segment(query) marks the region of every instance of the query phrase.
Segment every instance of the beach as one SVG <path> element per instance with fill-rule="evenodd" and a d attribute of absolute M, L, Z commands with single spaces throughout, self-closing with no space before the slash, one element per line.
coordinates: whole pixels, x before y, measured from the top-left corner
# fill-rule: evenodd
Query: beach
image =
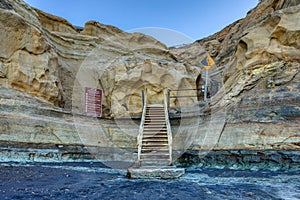
<path fill-rule="evenodd" d="M 300 173 L 296 171 L 292 172 L 253 171 L 245 170 L 213 169 L 187 168 L 185 175 L 178 179 L 170 180 L 159 180 L 153 179 L 143 180 L 126 178 L 126 170 L 118 170 L 110 169 L 99 163 L 80 162 L 76 163 L 0 163 L 0 199 L 107 199 L 202 199 L 219 200 L 224 199 L 261 199 L 265 200 L 284 199 L 289 200 L 300 199 Z"/>

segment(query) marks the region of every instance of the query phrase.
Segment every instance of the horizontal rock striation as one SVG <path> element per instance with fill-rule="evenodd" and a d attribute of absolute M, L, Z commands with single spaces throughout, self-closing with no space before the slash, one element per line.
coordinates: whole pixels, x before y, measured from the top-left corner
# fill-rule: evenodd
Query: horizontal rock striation
<path fill-rule="evenodd" d="M 136 139 L 140 121 L 129 117 L 141 115 L 142 100 L 141 89 L 149 88 L 149 103 L 161 103 L 163 96 L 163 89 L 193 88 L 202 86 L 204 82 L 204 71 L 201 67 L 200 62 L 208 51 L 218 64 L 210 70 L 210 101 L 207 105 L 198 103 L 196 98 L 187 98 L 182 101 L 173 98 L 170 103 L 173 108 L 171 116 L 176 116 L 171 120 L 174 137 L 174 159 L 178 158 L 188 149 L 201 152 L 213 150 L 224 151 L 234 154 L 231 150 L 248 150 L 277 152 L 283 150 L 300 150 L 300 66 L 299 62 L 300 48 L 299 0 L 261 0 L 257 7 L 247 13 L 246 17 L 228 26 L 218 33 L 181 48 L 168 48 L 163 44 L 151 37 L 138 33 L 127 33 L 115 27 L 92 21 L 87 22 L 83 28 L 75 27 L 66 20 L 31 7 L 20 0 L 0 0 L 0 145 L 4 154 L 17 158 L 18 154 L 30 160 L 39 158 L 63 160 L 74 159 L 126 160 L 134 163 L 136 156 Z M 103 119 L 84 116 L 84 87 L 97 87 L 103 90 Z M 209 162 L 210 155 L 205 161 L 196 161 L 201 163 Z M 181 114 L 185 114 L 183 118 L 175 118 Z M 171 95 L 181 95 L 179 91 Z M 195 91 L 187 95 L 196 95 Z"/>
<path fill-rule="evenodd" d="M 300 160 L 300 151 L 286 151 L 282 150 L 278 151 L 266 150 L 262 151 L 252 150 L 237 150 L 219 151 L 211 151 L 203 156 L 201 156 L 202 151 L 188 151 L 177 161 L 177 165 L 182 167 L 201 168 L 212 168 L 242 170 L 280 171 L 298 171 L 298 168 Z"/>
<path fill-rule="evenodd" d="M 222 87 L 210 102 L 211 113 L 216 113 L 220 110 L 224 113 L 222 117 L 226 121 L 217 141 L 213 138 L 209 144 L 216 143 L 215 149 L 299 149 L 300 124 L 299 119 L 300 114 L 299 87 L 299 47 L 300 39 L 299 35 L 300 27 L 297 18 L 299 18 L 300 1 L 270 1 L 266 0 L 260 2 L 257 7 L 250 11 L 245 18 L 234 23 L 212 36 L 205 38 L 185 47 L 170 50 L 181 59 L 196 64 L 202 54 L 196 51 L 202 47 L 207 50 L 218 64 L 210 72 L 210 85 L 221 80 L 217 77 L 222 77 Z M 205 133 L 206 128 L 199 127 L 199 137 L 194 140 L 195 149 L 201 150 L 207 148 L 203 141 L 209 133 Z M 218 120 L 215 125 L 219 124 Z"/>

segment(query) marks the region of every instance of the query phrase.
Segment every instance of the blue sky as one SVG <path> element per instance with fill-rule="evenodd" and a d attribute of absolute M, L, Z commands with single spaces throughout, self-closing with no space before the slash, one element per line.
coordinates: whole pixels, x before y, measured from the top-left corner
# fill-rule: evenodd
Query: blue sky
<path fill-rule="evenodd" d="M 258 0 L 167 0 L 24 0 L 29 4 L 44 11 L 64 18 L 74 25 L 80 26 L 84 26 L 85 22 L 92 20 L 105 24 L 113 25 L 125 31 L 138 31 L 150 34 L 168 44 L 168 46 L 191 42 L 213 34 L 219 31 L 231 23 L 241 18 L 245 17 L 248 11 L 257 5 Z"/>

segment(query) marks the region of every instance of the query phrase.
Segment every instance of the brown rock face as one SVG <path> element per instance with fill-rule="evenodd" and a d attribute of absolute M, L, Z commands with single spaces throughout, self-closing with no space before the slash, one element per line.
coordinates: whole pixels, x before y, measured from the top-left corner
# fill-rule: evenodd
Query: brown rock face
<path fill-rule="evenodd" d="M 125 51 L 121 52 L 107 50 L 100 48 L 93 51 L 90 57 L 84 61 L 77 73 L 76 79 L 79 81 L 75 83 L 73 94 L 73 111 L 78 112 L 83 112 L 84 102 L 82 85 L 100 88 L 104 91 L 105 98 L 103 103 L 106 109 L 110 112 L 112 116 L 120 116 L 139 115 L 142 107 L 142 102 L 141 91 L 146 88 L 149 90 L 149 103 L 162 103 L 164 98 L 163 93 L 166 88 L 172 89 L 185 88 L 196 88 L 195 79 L 191 71 L 192 67 L 188 67 L 182 63 L 176 63 L 165 49 L 132 49 L 129 54 Z M 184 103 L 194 103 L 197 98 L 187 98 Z M 179 103 L 174 99 L 170 102 L 173 107 Z M 147 43 L 141 45 L 150 46 Z M 133 48 L 137 48 L 140 46 L 133 46 Z M 132 37 L 140 37 L 135 35 Z"/>
<path fill-rule="evenodd" d="M 299 89 L 300 81 L 299 77 L 300 31 L 299 17 L 300 11 L 300 1 L 270 1 L 266 0 L 260 2 L 258 6 L 249 12 L 246 17 L 230 25 L 215 35 L 205 38 L 185 47 L 171 50 L 179 59 L 187 60 L 191 63 L 196 64 L 203 46 L 211 54 L 218 65 L 210 71 L 211 84 L 218 82 L 217 75 L 222 77 L 223 86 L 216 95 L 212 97 L 211 108 L 227 108 L 226 117 L 226 123 L 215 148 L 220 149 L 234 148 L 243 149 L 253 148 L 280 149 L 299 149 L 300 128 L 299 124 L 300 112 Z M 201 144 L 201 138 L 194 145 Z"/>
<path fill-rule="evenodd" d="M 60 77 L 60 72 L 57 55 L 46 39 L 42 31 L 35 27 L 30 25 L 25 19 L 10 10 L 1 9 L 0 25 L 1 43 L 1 48 L 0 52 L 1 56 L 0 62 L 1 68 L 1 78 L 0 82 L 2 87 L 15 88 L 25 91 L 36 96 L 42 97 L 46 100 L 55 104 L 55 105 L 59 105 L 62 98 L 61 84 Z M 6 1 L 6 5 L 9 5 Z"/>
<path fill-rule="evenodd" d="M 300 1 L 298 0 L 262 0 L 256 7 L 248 12 L 246 17 L 231 24 L 219 32 L 211 36 L 197 41 L 193 44 L 182 48 L 180 51 L 187 52 L 194 52 L 189 54 L 198 55 L 195 51 L 195 46 L 202 46 L 214 59 L 217 63 L 218 71 L 222 73 L 226 73 L 228 67 L 236 68 L 231 62 L 235 57 L 239 57 L 239 55 L 234 56 L 238 47 L 244 36 L 247 38 L 247 34 L 256 35 L 259 39 L 259 41 L 253 41 L 256 45 L 262 44 L 259 48 L 263 46 L 265 49 L 267 41 L 273 37 L 266 31 L 276 32 L 275 29 L 280 29 L 282 23 L 284 28 L 289 28 L 285 26 L 294 26 L 297 30 L 298 24 L 296 18 L 298 15 L 298 8 Z M 177 55 L 182 58 L 187 58 L 188 61 L 196 64 L 199 57 L 189 58 L 183 55 Z M 260 44 L 263 40 L 265 43 Z M 294 11 L 287 11 L 291 9 Z M 290 24 L 294 22 L 294 25 Z M 265 32 L 268 35 L 264 35 Z M 260 38 L 261 35 L 264 38 Z M 250 45 L 248 48 L 252 48 Z M 179 51 L 177 48 L 175 51 Z M 251 58 L 251 55 L 247 56 Z M 291 30 L 287 32 L 293 31 Z M 172 53 L 173 49 L 171 49 Z"/>
<path fill-rule="evenodd" d="M 197 69 L 183 63 L 178 63 L 168 51 L 165 45 L 150 37 L 139 33 L 129 34 L 115 27 L 106 25 L 93 21 L 86 22 L 84 29 L 77 29 L 64 19 L 31 8 L 21 1 L 11 1 L 7 0 L 2 3 L 6 9 L 1 9 L 1 68 L 1 83 L 4 87 L 18 89 L 44 99 L 49 102 L 67 109 L 71 109 L 73 104 L 73 111 L 78 112 L 84 107 L 83 102 L 72 101 L 72 98 L 82 99 L 84 94 L 80 93 L 74 95 L 74 82 L 83 81 L 82 89 L 87 86 L 98 87 L 104 90 L 105 98 L 103 102 L 105 116 L 121 116 L 141 113 L 141 89 L 148 87 L 152 96 L 162 100 L 162 92 L 164 88 L 174 88 L 187 86 L 195 87 L 195 79 L 199 73 Z M 89 74 L 85 74 L 86 69 L 92 65 L 98 78 Z M 97 52 L 97 61 L 90 57 Z M 148 69 L 144 69 L 144 62 L 148 62 Z M 95 82 L 88 83 L 93 77 Z M 96 63 L 101 63 L 100 70 Z M 112 62 L 107 69 L 106 64 Z M 196 101 L 188 98 L 190 102 Z"/>
<path fill-rule="evenodd" d="M 41 26 L 49 31 L 54 32 L 59 32 L 72 33 L 76 33 L 76 31 L 75 27 L 66 20 L 62 18 L 52 15 L 49 14 L 37 9 L 35 9 L 36 13 L 38 14 L 38 18 L 41 24 Z"/>
<path fill-rule="evenodd" d="M 233 64 L 239 69 L 244 69 L 261 64 L 266 64 L 277 61 L 298 62 L 300 61 L 299 57 L 300 53 L 300 26 L 297 20 L 300 16 L 300 6 L 288 8 L 283 11 L 273 13 L 257 26 L 255 28 L 250 29 L 248 33 L 242 37 L 238 44 L 237 50 L 235 55 L 235 59 Z M 230 77 L 230 74 L 226 75 Z"/>

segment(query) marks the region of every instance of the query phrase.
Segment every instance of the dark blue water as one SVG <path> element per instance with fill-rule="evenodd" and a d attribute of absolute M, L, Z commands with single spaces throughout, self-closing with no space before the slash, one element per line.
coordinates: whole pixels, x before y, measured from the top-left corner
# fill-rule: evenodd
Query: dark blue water
<path fill-rule="evenodd" d="M 178 179 L 174 180 L 132 180 L 125 177 L 126 171 L 119 171 L 106 168 L 100 163 L 36 163 L 34 164 L 0 163 L 0 199 L 106 199 L 156 199 L 206 199 L 210 200 L 241 199 L 245 200 L 260 199 L 265 200 L 272 199 L 280 199 L 293 200 L 300 199 L 300 172 L 273 172 L 230 170 L 208 169 L 187 169 L 185 175 Z"/>

